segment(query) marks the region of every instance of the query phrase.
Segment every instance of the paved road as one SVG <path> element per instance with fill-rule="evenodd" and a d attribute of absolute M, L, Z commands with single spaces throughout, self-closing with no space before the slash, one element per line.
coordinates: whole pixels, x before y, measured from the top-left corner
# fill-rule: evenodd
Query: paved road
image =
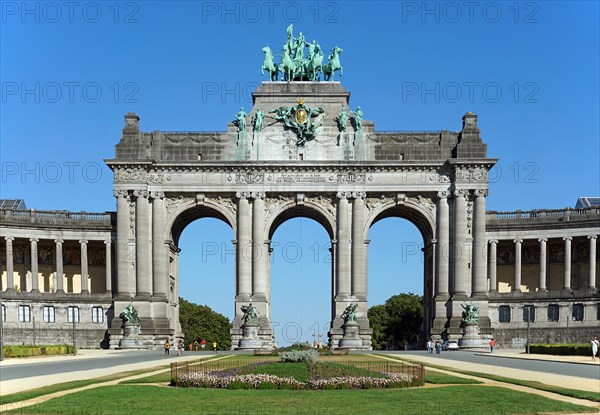
<path fill-rule="evenodd" d="M 442 352 L 439 357 L 446 359 L 460 362 L 482 364 L 506 368 L 532 371 L 558 375 L 573 376 L 585 379 L 596 380 L 600 380 L 600 365 L 596 365 L 576 364 L 564 362 L 555 362 L 544 360 L 536 360 L 518 359 L 507 357 L 501 357 L 477 352 L 459 351 Z M 396 352 L 385 352 L 392 354 L 401 356 L 404 354 L 417 355 L 421 355 L 425 357 L 435 357 L 439 355 L 429 354 L 425 351 L 398 351 Z"/>
<path fill-rule="evenodd" d="M 0 381 L 20 379 L 38 376 L 57 375 L 65 373 L 109 368 L 138 363 L 147 362 L 151 365 L 165 365 L 173 360 L 173 355 L 166 357 L 162 351 L 132 351 L 92 358 L 42 362 L 38 361 L 30 364 L 25 363 L 12 366 L 3 366 L 0 370 Z M 482 364 L 511 369 L 525 370 L 550 374 L 573 376 L 583 379 L 600 380 L 600 366 L 547 361 L 541 361 L 505 358 L 465 351 L 442 352 L 440 358 L 461 362 Z M 436 355 L 428 354 L 424 351 L 411 351 L 405 352 L 385 352 L 383 353 L 402 356 L 404 354 L 418 355 L 435 358 Z M 184 357 L 189 358 L 213 355 L 209 352 L 185 352 Z M 219 352 L 219 355 L 228 354 L 230 352 Z"/>
<path fill-rule="evenodd" d="M 37 361 L 30 364 L 24 363 L 16 365 L 7 365 L 0 368 L 0 381 L 4 381 L 34 377 L 38 376 L 57 375 L 65 373 L 109 368 L 132 364 L 150 362 L 149 366 L 159 366 L 169 364 L 177 353 L 173 353 L 169 356 L 165 356 L 163 351 L 135 351 L 122 352 L 99 357 L 81 359 L 75 358 L 71 360 L 52 361 L 49 357 L 47 362 Z M 204 353 L 196 352 L 186 352 L 185 356 L 189 358 L 212 355 L 209 351 Z"/>

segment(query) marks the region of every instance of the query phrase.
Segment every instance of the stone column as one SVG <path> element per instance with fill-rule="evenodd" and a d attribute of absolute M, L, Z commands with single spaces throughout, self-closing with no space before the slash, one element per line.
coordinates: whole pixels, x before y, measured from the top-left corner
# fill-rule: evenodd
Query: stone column
<path fill-rule="evenodd" d="M 564 285 L 563 290 L 571 290 L 571 245 L 572 237 L 564 237 L 563 240 L 565 241 L 564 254 Z"/>
<path fill-rule="evenodd" d="M 136 251 L 136 296 L 149 297 L 152 290 L 152 277 L 150 273 L 151 256 L 150 249 L 150 207 L 148 197 L 148 192 L 144 191 L 135 191 L 134 194 L 136 197 Z"/>
<path fill-rule="evenodd" d="M 467 296 L 470 291 L 470 275 L 468 267 L 468 253 L 466 249 L 467 217 L 466 206 L 468 194 L 468 190 L 456 190 L 454 193 L 455 198 L 454 203 L 454 211 L 455 215 L 454 222 L 454 254 L 453 258 L 454 264 L 454 285 L 453 296 Z"/>
<path fill-rule="evenodd" d="M 6 252 L 7 274 L 7 292 L 15 292 L 14 285 L 15 287 L 14 276 L 14 269 L 13 246 L 13 242 L 14 238 L 9 236 L 5 237 L 6 245 Z"/>
<path fill-rule="evenodd" d="M 540 267 L 539 281 L 540 291 L 547 291 L 546 281 L 547 271 L 547 238 L 541 238 L 537 240 L 540 242 L 540 258 L 539 269 Z"/>
<path fill-rule="evenodd" d="M 39 278 L 38 261 L 38 257 L 37 242 L 40 240 L 36 238 L 30 238 L 31 246 L 31 253 L 30 258 L 31 264 L 32 286 L 31 292 L 39 292 Z"/>
<path fill-rule="evenodd" d="M 366 254 L 364 232 L 364 214 L 365 204 L 364 202 L 365 192 L 356 192 L 352 209 L 352 251 L 351 262 L 352 268 L 351 289 L 352 295 L 364 297 L 366 293 L 367 282 L 366 277 Z"/>
<path fill-rule="evenodd" d="M 337 248 L 336 285 L 337 290 L 336 297 L 347 297 L 350 293 L 350 234 L 351 230 L 349 212 L 349 205 L 346 193 L 341 191 L 337 196 L 338 197 L 337 216 Z"/>
<path fill-rule="evenodd" d="M 238 199 L 237 220 L 237 240 L 236 251 L 237 273 L 237 295 L 243 297 L 242 300 L 250 300 L 252 288 L 251 237 L 251 224 L 252 220 L 248 198 L 249 194 L 245 192 L 240 192 L 236 194 Z"/>
<path fill-rule="evenodd" d="M 128 265 L 131 263 L 128 258 L 129 252 L 129 236 L 130 228 L 129 205 L 129 196 L 126 190 L 114 191 L 117 202 L 117 237 L 116 256 L 117 264 L 116 268 L 117 272 L 116 276 L 117 294 L 128 297 L 133 295 L 134 283 L 131 279 L 131 275 Z"/>
<path fill-rule="evenodd" d="M 268 251 L 269 247 L 265 242 L 267 238 L 264 236 L 265 216 L 265 210 L 264 193 L 258 192 L 253 193 L 254 198 L 252 212 L 253 216 L 252 221 L 252 235 L 253 247 L 252 251 L 253 259 L 252 290 L 253 300 L 266 300 L 267 288 L 267 271 L 269 258 Z"/>
<path fill-rule="evenodd" d="M 597 235 L 591 235 L 587 237 L 590 241 L 589 252 L 589 274 L 588 289 L 596 289 L 595 279 L 596 281 L 596 247 Z"/>
<path fill-rule="evenodd" d="M 473 244 L 473 253 L 472 257 L 473 267 L 473 295 L 486 295 L 487 287 L 486 270 L 487 260 L 486 256 L 487 248 L 487 244 L 485 240 L 486 205 L 487 190 L 475 190 L 474 211 Z"/>
<path fill-rule="evenodd" d="M 108 294 L 112 292 L 112 259 L 111 244 L 111 240 L 106 240 L 108 241 L 104 241 L 105 245 L 105 280 L 106 278 L 105 285 L 105 290 Z"/>
<path fill-rule="evenodd" d="M 521 257 L 522 245 L 523 239 L 516 239 L 513 241 L 515 244 L 515 272 L 514 285 L 513 292 L 521 292 Z"/>
<path fill-rule="evenodd" d="M 88 268 L 88 263 L 87 240 L 80 240 L 81 254 L 81 293 L 89 293 L 89 283 L 88 277 L 89 273 Z"/>
<path fill-rule="evenodd" d="M 498 240 L 490 240 L 489 267 L 489 273 L 490 283 L 489 292 L 497 292 L 497 248 Z"/>
<path fill-rule="evenodd" d="M 449 286 L 448 288 L 449 278 L 449 222 L 448 191 L 442 191 L 437 194 L 438 198 L 437 205 L 437 216 L 436 227 L 437 241 L 435 263 L 436 278 L 435 287 L 435 296 L 447 296 L 449 292 Z"/>
<path fill-rule="evenodd" d="M 153 197 L 152 206 L 152 270 L 153 276 L 152 280 L 153 294 L 154 297 L 159 297 L 166 300 L 167 296 L 169 279 L 168 256 L 167 244 L 165 246 L 165 222 L 166 212 L 164 200 L 164 193 L 160 192 L 152 192 L 151 196 Z"/>
<path fill-rule="evenodd" d="M 63 239 L 55 239 L 56 265 L 56 293 L 64 293 L 63 278 L 64 269 L 63 268 Z"/>

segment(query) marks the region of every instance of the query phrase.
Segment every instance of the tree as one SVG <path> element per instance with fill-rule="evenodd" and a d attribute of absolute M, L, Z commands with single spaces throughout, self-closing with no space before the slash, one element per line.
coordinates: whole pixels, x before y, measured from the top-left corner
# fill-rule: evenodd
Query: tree
<path fill-rule="evenodd" d="M 184 340 L 185 344 L 193 343 L 196 340 L 206 339 L 208 345 L 206 349 L 210 348 L 213 341 L 217 341 L 219 350 L 229 350 L 231 346 L 230 330 L 231 324 L 227 317 L 215 312 L 209 307 L 205 305 L 199 305 L 189 302 L 182 298 L 179 298 L 179 316 L 182 329 L 185 337 Z"/>
<path fill-rule="evenodd" d="M 405 347 L 411 342 L 417 340 L 422 326 L 424 311 L 422 297 L 412 293 L 395 295 L 386 300 L 385 304 L 371 307 L 368 311 L 368 316 L 371 328 L 373 329 L 373 337 L 372 341 L 374 349 L 385 349 L 391 347 Z"/>
<path fill-rule="evenodd" d="M 368 309 L 368 317 L 371 329 L 373 330 L 372 341 L 372 347 L 377 350 L 382 350 L 386 349 L 390 341 L 386 332 L 389 318 L 388 312 L 385 305 L 377 305 Z"/>

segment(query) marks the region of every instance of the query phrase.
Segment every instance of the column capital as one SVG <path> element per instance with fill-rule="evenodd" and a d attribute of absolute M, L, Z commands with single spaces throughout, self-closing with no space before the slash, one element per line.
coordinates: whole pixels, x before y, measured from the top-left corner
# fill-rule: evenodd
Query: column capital
<path fill-rule="evenodd" d="M 464 189 L 458 189 L 453 192 L 453 196 L 457 199 L 462 198 L 460 197 L 465 198 L 469 195 L 469 191 Z"/>
<path fill-rule="evenodd" d="M 37 238 L 33 237 L 29 239 L 30 242 L 35 243 L 39 242 L 39 238 Z"/>
<path fill-rule="evenodd" d="M 12 240 L 13 242 L 15 238 L 11 236 L 7 236 L 5 237 L 4 238 L 7 243 L 8 243 L 12 244 Z"/>
<path fill-rule="evenodd" d="M 447 199 L 449 196 L 449 191 L 443 190 L 445 191 L 441 191 L 437 192 L 437 195 L 438 199 Z"/>
<path fill-rule="evenodd" d="M 85 239 L 81 239 L 80 241 L 79 239 L 79 243 L 83 245 L 83 244 L 87 244 L 88 242 L 89 241 Z"/>
<path fill-rule="evenodd" d="M 64 242 L 64 240 L 60 238 L 55 239 L 54 241 L 57 245 L 59 244 L 63 244 Z"/>
<path fill-rule="evenodd" d="M 548 238 L 538 238 L 538 242 L 542 243 L 543 241 L 544 243 L 548 241 Z"/>
<path fill-rule="evenodd" d="M 110 240 L 105 240 L 104 243 L 106 245 L 111 245 L 112 241 L 113 240 L 108 239 Z"/>
<path fill-rule="evenodd" d="M 129 196 L 129 191 L 127 190 L 114 190 L 113 192 L 113 196 L 117 198 L 121 197 L 126 198 Z"/>
<path fill-rule="evenodd" d="M 571 241 L 572 239 L 572 237 L 569 236 L 561 238 L 565 241 Z"/>
<path fill-rule="evenodd" d="M 251 192 L 247 191 L 242 191 L 244 192 L 236 192 L 235 196 L 238 200 L 247 199 L 251 197 L 253 197 L 252 196 Z"/>
<path fill-rule="evenodd" d="M 513 243 L 517 244 L 521 244 L 523 241 L 523 239 L 519 238 L 517 238 L 513 240 Z"/>
<path fill-rule="evenodd" d="M 494 245 L 498 244 L 499 241 L 495 239 L 491 239 L 487 241 L 491 244 Z"/>
<path fill-rule="evenodd" d="M 355 200 L 362 199 L 366 198 L 366 192 L 362 191 L 353 191 L 355 192 L 351 192 L 351 197 L 355 199 Z"/>
<path fill-rule="evenodd" d="M 433 237 L 430 241 L 431 244 L 433 245 L 437 244 L 438 240 L 434 238 Z"/>
<path fill-rule="evenodd" d="M 588 239 L 592 240 L 597 239 L 598 235 L 588 235 L 587 238 Z"/>
<path fill-rule="evenodd" d="M 133 195 L 138 198 L 142 198 L 147 199 L 149 196 L 149 192 L 146 190 L 134 190 Z"/>
<path fill-rule="evenodd" d="M 337 192 L 336 197 L 336 198 L 341 200 L 342 199 L 346 199 L 350 197 L 351 197 L 351 192 L 341 191 L 342 192 Z"/>
<path fill-rule="evenodd" d="M 488 196 L 489 194 L 489 193 L 487 189 L 479 189 L 474 191 L 474 195 L 477 197 L 484 197 L 484 198 Z"/>
<path fill-rule="evenodd" d="M 263 200 L 267 197 L 266 196 L 265 192 L 261 192 L 257 191 L 255 192 L 251 192 L 251 197 L 255 200 Z"/>
<path fill-rule="evenodd" d="M 158 200 L 164 199 L 166 193 L 157 191 L 152 191 L 150 192 L 149 193 L 149 197 L 153 199 L 160 199 Z"/>

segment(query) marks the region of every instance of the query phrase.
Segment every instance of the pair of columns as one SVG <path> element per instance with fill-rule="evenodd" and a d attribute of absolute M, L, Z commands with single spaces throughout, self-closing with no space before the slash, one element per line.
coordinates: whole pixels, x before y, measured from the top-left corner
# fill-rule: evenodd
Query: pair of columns
<path fill-rule="evenodd" d="M 117 271 L 118 275 L 117 288 L 119 294 L 131 297 L 148 297 L 152 295 L 166 299 L 169 275 L 167 246 L 165 242 L 165 224 L 166 210 L 164 202 L 164 193 L 160 192 L 134 191 L 120 190 L 113 193 L 117 199 Z M 130 212 L 130 202 L 132 207 Z"/>
<path fill-rule="evenodd" d="M 37 245 L 40 239 L 36 238 L 30 238 L 31 265 L 32 285 L 31 292 L 39 292 L 39 282 L 38 249 Z M 64 293 L 63 280 L 63 246 L 64 240 L 60 239 L 55 239 L 55 248 L 57 293 Z M 8 291 L 14 291 L 14 270 L 13 243 L 14 237 L 5 237 L 6 243 L 7 279 Z M 89 283 L 88 278 L 89 274 L 88 267 L 87 240 L 83 239 L 79 241 L 81 249 L 81 283 L 82 293 L 89 292 Z M 112 291 L 111 249 L 111 240 L 105 241 L 106 251 L 106 291 Z"/>
<path fill-rule="evenodd" d="M 435 295 L 442 297 L 451 295 L 456 297 L 483 296 L 487 295 L 487 268 L 485 232 L 486 198 L 488 194 L 487 190 L 474 190 L 472 244 L 468 240 L 467 215 L 467 204 L 470 194 L 468 190 L 459 189 L 453 192 L 453 224 L 450 220 L 450 208 L 448 200 L 450 193 L 446 191 L 438 192 L 436 230 L 437 239 L 432 241 L 435 245 Z M 469 258 L 472 258 L 471 271 L 469 267 Z M 450 284 L 450 275 L 453 275 L 453 285 Z"/>
<path fill-rule="evenodd" d="M 337 223 L 335 247 L 335 297 L 342 299 L 350 296 L 366 298 L 367 288 L 367 252 L 364 234 L 365 192 L 339 192 L 337 196 Z"/>
<path fill-rule="evenodd" d="M 571 247 L 572 237 L 563 237 L 564 243 L 564 269 L 563 290 L 571 290 L 571 285 L 572 270 L 571 263 Z M 539 278 L 539 291 L 547 291 L 546 281 L 547 271 L 547 238 L 539 238 L 540 247 Z M 596 271 L 596 245 L 597 235 L 589 235 L 589 264 L 588 289 L 595 289 Z M 514 292 L 521 292 L 522 247 L 523 239 L 516 239 L 512 241 L 515 243 L 515 257 Z M 497 253 L 498 240 L 490 240 L 490 291 L 496 291 L 497 278 L 496 277 Z"/>
<path fill-rule="evenodd" d="M 236 293 L 242 300 L 256 299 L 265 300 L 269 298 L 269 249 L 270 243 L 265 234 L 265 194 L 261 192 L 241 192 L 236 195 L 238 200 L 237 213 L 236 267 L 237 273 L 236 284 L 237 288 Z M 334 247 L 335 291 L 335 296 L 346 297 L 350 295 L 361 296 L 366 296 L 367 278 L 367 259 L 364 235 L 365 193 L 355 192 L 352 195 L 342 192 L 338 194 L 336 239 L 331 242 Z"/>

